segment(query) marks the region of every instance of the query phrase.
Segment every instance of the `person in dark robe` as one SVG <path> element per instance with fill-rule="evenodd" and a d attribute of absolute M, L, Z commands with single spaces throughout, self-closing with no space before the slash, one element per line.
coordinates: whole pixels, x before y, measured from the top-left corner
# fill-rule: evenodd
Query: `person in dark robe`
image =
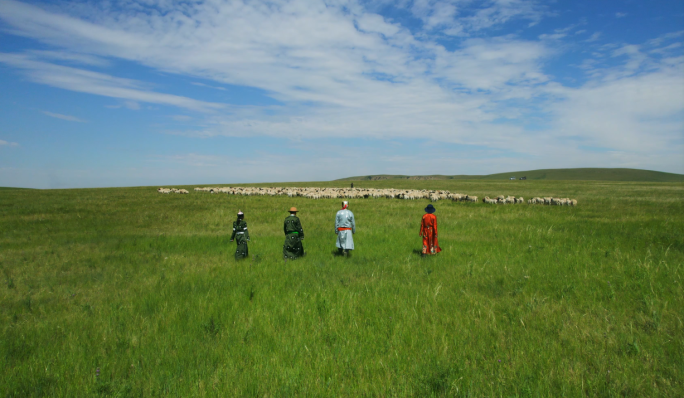
<path fill-rule="evenodd" d="M 433 255 L 442 251 L 438 244 L 438 233 L 436 216 L 433 214 L 436 210 L 432 204 L 429 204 L 425 209 L 426 214 L 422 218 L 420 230 L 420 235 L 423 239 L 422 256 Z"/>
<path fill-rule="evenodd" d="M 283 256 L 285 260 L 290 259 L 295 259 L 305 255 L 302 242 L 304 238 L 304 232 L 300 220 L 297 216 L 297 209 L 293 207 L 289 209 L 290 215 L 285 219 L 284 224 L 285 241 L 283 247 Z"/>
<path fill-rule="evenodd" d="M 238 260 L 248 257 L 248 247 L 247 243 L 250 239 L 247 227 L 247 223 L 244 219 L 244 213 L 239 210 L 237 214 L 237 220 L 233 222 L 233 230 L 230 242 L 236 240 L 237 248 L 235 254 L 235 259 Z"/>

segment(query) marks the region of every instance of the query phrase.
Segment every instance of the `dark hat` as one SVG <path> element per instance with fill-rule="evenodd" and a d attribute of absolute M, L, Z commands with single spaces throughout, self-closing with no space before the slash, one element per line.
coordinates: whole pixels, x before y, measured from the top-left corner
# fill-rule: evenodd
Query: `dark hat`
<path fill-rule="evenodd" d="M 437 210 L 436 209 L 432 204 L 430 204 L 425 208 L 425 212 L 428 213 L 432 214 L 433 213 Z"/>

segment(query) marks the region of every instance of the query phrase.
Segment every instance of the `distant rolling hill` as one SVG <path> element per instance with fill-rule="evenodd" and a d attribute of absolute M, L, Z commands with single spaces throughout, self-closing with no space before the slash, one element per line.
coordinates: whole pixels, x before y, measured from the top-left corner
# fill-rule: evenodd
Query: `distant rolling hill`
<path fill-rule="evenodd" d="M 374 175 L 350 177 L 335 181 L 358 181 L 381 180 L 397 180 L 401 179 L 414 180 L 449 179 L 476 180 L 500 180 L 505 179 L 527 177 L 527 180 L 588 180 L 611 181 L 656 182 L 684 182 L 684 175 L 679 174 L 637 169 L 619 168 L 576 168 L 572 169 L 546 169 L 526 171 L 517 171 L 487 175 L 455 175 L 451 176 L 441 175 L 408 176 L 404 175 Z"/>

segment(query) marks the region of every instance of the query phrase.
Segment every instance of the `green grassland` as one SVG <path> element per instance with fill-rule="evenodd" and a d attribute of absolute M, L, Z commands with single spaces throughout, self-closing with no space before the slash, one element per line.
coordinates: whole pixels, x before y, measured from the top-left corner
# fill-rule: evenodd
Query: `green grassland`
<path fill-rule="evenodd" d="M 377 175 L 350 177 L 337 181 L 380 180 L 396 180 L 400 179 L 421 180 L 427 179 L 431 180 L 440 179 L 475 180 L 479 179 L 492 180 L 507 180 L 513 176 L 519 178 L 525 176 L 529 180 L 553 180 L 560 181 L 575 180 L 653 182 L 684 182 L 684 175 L 679 174 L 637 169 L 621 168 L 575 168 L 573 169 L 545 169 L 525 171 L 518 171 L 486 175 L 458 175 L 448 176 L 442 175 L 420 176 L 390 175 Z"/>
<path fill-rule="evenodd" d="M 280 197 L 246 197 L 192 192 L 188 195 L 161 195 L 155 187 L 63 190 L 3 190 L 0 194 L 0 361 L 0 395 L 5 397 L 154 396 L 385 397 L 389 396 L 554 397 L 684 397 L 684 267 L 684 183 L 653 183 L 526 180 L 522 181 L 359 181 L 356 187 L 437 188 L 475 195 L 553 196 L 577 198 L 578 207 L 436 202 L 442 254 L 420 258 L 419 221 L 427 202 L 383 199 L 352 200 L 350 206 L 357 219 L 356 249 L 350 258 L 334 256 L 333 224 L 339 201 Z M 298 206 L 305 233 L 306 258 L 285 263 L 282 259 L 282 223 L 290 206 Z M 244 210 L 251 235 L 249 260 L 234 261 L 235 245 L 228 242 L 236 210 Z M 340 186 L 340 182 L 276 184 L 295 186 Z"/>

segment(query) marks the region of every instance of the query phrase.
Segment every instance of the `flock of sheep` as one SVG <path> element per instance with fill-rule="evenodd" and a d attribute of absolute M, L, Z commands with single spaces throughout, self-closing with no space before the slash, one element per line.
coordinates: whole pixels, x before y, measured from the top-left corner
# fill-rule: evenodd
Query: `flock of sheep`
<path fill-rule="evenodd" d="M 528 205 L 529 204 L 562 205 L 575 206 L 577 205 L 577 199 L 545 197 L 543 198 L 537 197 L 527 200 Z M 492 198 L 486 197 L 483 200 L 484 203 L 493 204 L 511 204 L 524 203 L 524 198 L 522 197 L 517 198 L 512 196 L 505 197 L 501 195 L 496 198 Z"/>
<path fill-rule="evenodd" d="M 261 188 L 257 187 L 195 187 L 195 192 L 225 193 L 235 195 L 244 195 L 248 196 L 263 195 L 273 196 L 286 195 L 290 197 L 303 197 L 312 199 L 329 198 L 327 199 L 342 198 L 356 199 L 361 198 L 382 198 L 414 200 L 419 199 L 426 199 L 431 201 L 448 200 L 470 202 L 478 202 L 478 197 L 459 193 L 452 193 L 446 190 L 412 190 L 390 189 L 358 188 L 318 188 L 278 187 Z M 565 198 L 561 199 L 548 197 L 542 198 L 536 197 L 527 201 L 528 204 L 567 205 L 576 206 L 578 200 Z M 524 203 L 524 198 L 500 195 L 496 198 L 485 197 L 481 202 L 491 204 L 513 204 Z"/>
<path fill-rule="evenodd" d="M 534 204 L 557 205 L 562 205 L 575 206 L 578 204 L 576 199 L 563 198 L 543 197 L 545 198 L 536 197 L 528 200 L 528 204 Z"/>
<path fill-rule="evenodd" d="M 165 188 L 158 188 L 157 192 L 164 194 L 176 193 L 177 194 L 189 194 L 189 191 L 185 190 L 185 189 Z"/>

